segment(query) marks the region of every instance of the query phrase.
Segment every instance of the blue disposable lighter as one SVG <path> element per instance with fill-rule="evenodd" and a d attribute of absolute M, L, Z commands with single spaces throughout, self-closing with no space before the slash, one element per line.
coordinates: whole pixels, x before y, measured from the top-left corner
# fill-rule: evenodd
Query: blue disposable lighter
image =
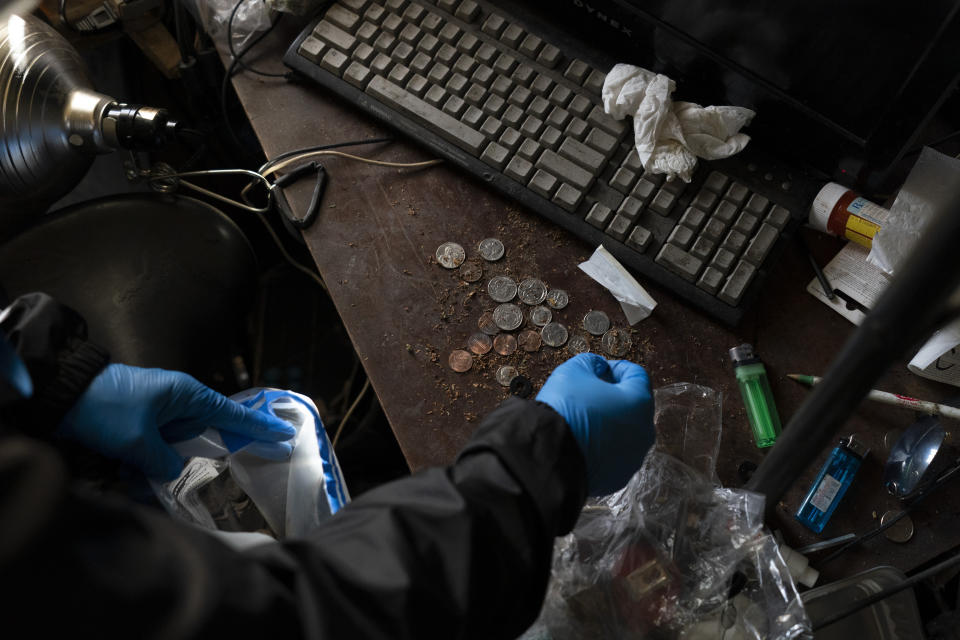
<path fill-rule="evenodd" d="M 816 533 L 821 533 L 837 506 L 849 487 L 869 450 L 852 435 L 841 442 L 833 451 L 821 469 L 795 516 L 797 520 Z"/>

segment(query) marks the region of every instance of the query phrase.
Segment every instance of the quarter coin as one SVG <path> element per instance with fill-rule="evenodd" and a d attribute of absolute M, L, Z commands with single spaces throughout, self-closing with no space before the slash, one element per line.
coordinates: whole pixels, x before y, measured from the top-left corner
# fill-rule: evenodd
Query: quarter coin
<path fill-rule="evenodd" d="M 546 299 L 547 291 L 545 284 L 540 280 L 533 278 L 529 278 L 522 281 L 518 288 L 518 293 L 520 298 L 524 303 L 532 306 L 541 304 Z"/>
<path fill-rule="evenodd" d="M 558 289 L 553 289 L 548 292 L 546 300 L 550 307 L 554 309 L 562 309 L 568 305 L 569 297 L 566 291 Z"/>
<path fill-rule="evenodd" d="M 903 517 L 884 531 L 884 535 L 891 541 L 899 543 L 906 543 L 913 537 L 914 531 L 914 523 L 908 515 Z M 886 524 L 899 514 L 895 511 L 886 511 L 881 518 L 881 526 Z"/>
<path fill-rule="evenodd" d="M 503 243 L 499 240 L 495 238 L 488 238 L 481 241 L 478 245 L 478 250 L 481 256 L 488 261 L 495 261 L 503 257 L 505 251 Z"/>
<path fill-rule="evenodd" d="M 482 277 L 483 273 L 482 265 L 480 261 L 476 259 L 471 259 L 464 262 L 460 267 L 459 273 L 462 280 L 471 283 L 479 281 Z"/>
<path fill-rule="evenodd" d="M 489 281 L 488 286 L 488 293 L 493 300 L 499 302 L 509 302 L 517 295 L 517 284 L 513 279 L 507 276 L 496 276 Z"/>
<path fill-rule="evenodd" d="M 450 355 L 448 359 L 448 363 L 451 369 L 456 372 L 461 373 L 468 371 L 472 366 L 473 362 L 473 358 L 471 354 L 464 350 L 454 350 Z"/>
<path fill-rule="evenodd" d="M 510 331 L 516 329 L 522 324 L 523 318 L 522 310 L 517 305 L 509 303 L 498 305 L 493 313 L 493 319 L 497 327 L 505 331 Z"/>
<path fill-rule="evenodd" d="M 576 355 L 580 353 L 587 352 L 590 350 L 589 340 L 584 335 L 574 335 L 569 338 L 567 345 L 567 349 L 572 355 Z"/>
<path fill-rule="evenodd" d="M 456 243 L 451 242 L 447 242 L 442 244 L 437 248 L 435 257 L 438 263 L 445 268 L 449 269 L 453 269 L 461 265 L 465 258 L 465 252 L 462 246 Z"/>
<path fill-rule="evenodd" d="M 535 330 L 524 330 L 518 334 L 517 341 L 520 348 L 527 352 L 535 352 L 539 350 L 541 345 L 541 337 Z"/>
<path fill-rule="evenodd" d="M 620 357 L 624 356 L 632 345 L 632 339 L 627 331 L 617 328 L 613 328 L 604 333 L 601 343 L 605 352 L 610 355 L 616 357 Z"/>
<path fill-rule="evenodd" d="M 494 350 L 500 355 L 507 356 L 516 352 L 518 343 L 517 338 L 510 334 L 503 334 L 503 333 L 496 336 L 493 341 Z"/>
<path fill-rule="evenodd" d="M 478 320 L 478 327 L 484 334 L 493 335 L 499 333 L 499 329 L 494 319 L 492 311 L 485 311 Z"/>
<path fill-rule="evenodd" d="M 467 345 L 469 351 L 477 355 L 482 355 L 488 353 L 492 347 L 493 343 L 490 337 L 484 333 L 475 333 L 468 338 Z M 492 313 L 491 315 L 491 323 L 492 321 Z"/>
<path fill-rule="evenodd" d="M 530 310 L 529 316 L 531 323 L 538 327 L 542 327 L 550 323 L 552 319 L 552 313 L 549 308 L 541 305 L 542 306 L 537 306 Z"/>
<path fill-rule="evenodd" d="M 496 374 L 497 383 L 505 387 L 509 387 L 512 381 L 517 375 L 517 371 L 515 367 L 508 365 L 506 365 L 499 368 Z"/>
<path fill-rule="evenodd" d="M 598 336 L 602 335 L 609 330 L 611 325 L 609 317 L 602 311 L 593 310 L 588 312 L 583 319 L 583 328 L 591 334 Z"/>
<path fill-rule="evenodd" d="M 544 343 L 553 347 L 560 347 L 568 340 L 568 332 L 565 326 L 557 322 L 552 322 L 541 328 L 541 336 Z"/>

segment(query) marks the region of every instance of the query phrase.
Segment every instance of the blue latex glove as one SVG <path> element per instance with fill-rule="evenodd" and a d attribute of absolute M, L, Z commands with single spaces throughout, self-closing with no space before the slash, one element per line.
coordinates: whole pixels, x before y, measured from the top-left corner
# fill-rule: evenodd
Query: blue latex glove
<path fill-rule="evenodd" d="M 217 428 L 225 435 L 254 439 L 249 449 L 259 455 L 276 459 L 288 458 L 293 448 L 287 441 L 296 435 L 296 430 L 279 418 L 247 408 L 206 387 L 185 373 L 156 369 L 146 369 L 111 363 L 97 376 L 58 426 L 57 434 L 80 443 L 106 456 L 120 459 L 139 468 L 148 476 L 169 481 L 182 471 L 184 460 L 168 443 L 196 437 L 208 427 Z"/>
<path fill-rule="evenodd" d="M 570 359 L 555 369 L 537 396 L 538 401 L 548 404 L 566 420 L 586 459 L 588 493 L 593 496 L 605 495 L 621 489 L 641 465 L 648 450 L 655 442 L 653 397 L 647 373 L 641 366 L 625 360 L 608 361 L 596 354 L 582 353 Z"/>

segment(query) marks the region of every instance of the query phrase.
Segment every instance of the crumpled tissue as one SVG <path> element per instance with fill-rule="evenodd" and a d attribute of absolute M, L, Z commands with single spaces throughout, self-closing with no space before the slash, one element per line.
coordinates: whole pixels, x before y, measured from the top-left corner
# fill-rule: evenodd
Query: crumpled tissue
<path fill-rule="evenodd" d="M 658 174 L 666 174 L 668 179 L 681 179 L 690 183 L 699 157 L 708 160 L 726 158 L 742 150 L 750 140 L 749 136 L 738 131 L 750 122 L 756 112 L 746 108 L 733 106 L 703 106 L 688 102 L 673 102 L 670 96 L 675 88 L 674 80 L 633 65 L 618 64 L 607 74 L 602 91 L 604 111 L 618 120 L 631 115 L 634 119 L 635 142 L 641 163 L 646 171 Z"/>
<path fill-rule="evenodd" d="M 588 260 L 578 265 L 581 270 L 609 290 L 620 303 L 630 325 L 633 325 L 649 316 L 658 304 L 609 251 L 600 245 Z"/>

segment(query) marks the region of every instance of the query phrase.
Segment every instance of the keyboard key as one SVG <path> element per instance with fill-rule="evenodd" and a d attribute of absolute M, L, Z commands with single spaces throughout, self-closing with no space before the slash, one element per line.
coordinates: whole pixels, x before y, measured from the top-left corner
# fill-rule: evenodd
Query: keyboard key
<path fill-rule="evenodd" d="M 514 153 L 519 147 L 523 139 L 519 131 L 511 127 L 507 127 L 501 134 L 499 140 L 500 144 Z"/>
<path fill-rule="evenodd" d="M 402 18 L 394 13 L 388 12 L 381 23 L 381 29 L 386 33 L 394 35 L 398 33 L 403 28 L 405 24 Z"/>
<path fill-rule="evenodd" d="M 692 206 L 687 208 L 687 209 L 681 217 L 679 223 L 695 231 L 699 231 L 699 230 L 706 220 L 708 216 L 705 212 L 695 207 Z"/>
<path fill-rule="evenodd" d="M 458 5 L 458 0 L 438 0 L 436 3 L 439 8 L 451 14 L 453 14 L 456 9 Z"/>
<path fill-rule="evenodd" d="M 337 50 L 333 49 L 328 49 L 321 60 L 320 66 L 334 75 L 340 76 L 349 64 L 349 60 L 344 54 Z"/>
<path fill-rule="evenodd" d="M 450 44 L 455 46 L 463 32 L 458 26 L 452 23 L 447 23 L 442 27 L 437 35 L 440 40 L 445 43 Z"/>
<path fill-rule="evenodd" d="M 351 52 L 357 43 L 356 38 L 333 24 L 323 20 L 316 25 L 313 31 L 314 37 L 343 52 Z"/>
<path fill-rule="evenodd" d="M 683 180 L 676 179 L 674 180 L 665 180 L 663 183 L 661 188 L 669 192 L 678 197 L 683 193 L 687 185 Z"/>
<path fill-rule="evenodd" d="M 520 130 L 527 138 L 537 138 L 544 126 L 543 121 L 536 117 L 531 115 L 526 118 L 521 126 Z"/>
<path fill-rule="evenodd" d="M 475 83 L 488 88 L 492 84 L 496 74 L 490 67 L 485 64 L 478 64 L 478 65 L 471 76 L 471 80 Z"/>
<path fill-rule="evenodd" d="M 723 242 L 722 246 L 733 254 L 738 255 L 742 251 L 746 244 L 748 239 L 746 235 L 735 229 L 731 229 L 728 233 Z"/>
<path fill-rule="evenodd" d="M 779 231 L 773 226 L 766 224 L 762 224 L 755 235 L 751 240 L 744 255 L 745 260 L 759 267 L 769 253 L 779 236 Z"/>
<path fill-rule="evenodd" d="M 509 102 L 521 108 L 525 108 L 533 98 L 532 92 L 527 88 L 523 86 L 515 86 L 508 98 L 508 102 Z"/>
<path fill-rule="evenodd" d="M 510 81 L 510 80 L 502 75 L 498 75 L 493 81 L 490 86 L 491 92 L 507 100 L 515 86 Z"/>
<path fill-rule="evenodd" d="M 715 242 L 705 237 L 701 236 L 696 239 L 689 251 L 691 255 L 704 262 L 706 262 L 712 254 L 716 246 Z"/>
<path fill-rule="evenodd" d="M 600 153 L 573 139 L 567 138 L 562 141 L 558 152 L 561 156 L 580 166 L 589 171 L 593 171 L 602 165 L 604 158 Z"/>
<path fill-rule="evenodd" d="M 583 196 L 583 192 L 566 183 L 562 183 L 553 198 L 554 202 L 563 208 L 568 211 L 573 212 L 582 200 Z"/>
<path fill-rule="evenodd" d="M 636 220 L 643 208 L 643 203 L 636 199 L 628 196 L 623 201 L 617 211 L 617 213 L 625 216 L 632 220 Z"/>
<path fill-rule="evenodd" d="M 449 93 L 453 94 L 459 97 L 463 97 L 469 89 L 471 85 L 468 79 L 459 73 L 453 73 L 448 79 L 445 85 Z"/>
<path fill-rule="evenodd" d="M 365 21 L 356 31 L 355 35 L 362 43 L 372 44 L 379 33 L 379 28 L 375 24 Z"/>
<path fill-rule="evenodd" d="M 503 76 L 508 76 L 516 67 L 518 63 L 517 59 L 513 56 L 508 54 L 502 53 L 497 57 L 492 66 L 495 71 Z"/>
<path fill-rule="evenodd" d="M 457 48 L 461 51 L 473 55 L 482 43 L 476 36 L 470 33 L 465 33 L 457 43 Z"/>
<path fill-rule="evenodd" d="M 543 148 L 536 141 L 528 138 L 524 140 L 521 144 L 518 154 L 529 161 L 535 162 Z"/>
<path fill-rule="evenodd" d="M 329 8 L 324 17 L 325 20 L 348 32 L 353 32 L 356 27 L 359 26 L 361 20 L 360 16 L 342 6 L 335 4 Z"/>
<path fill-rule="evenodd" d="M 765 214 L 770 202 L 767 198 L 759 194 L 754 193 L 749 199 L 744 208 L 762 218 L 764 213 Z"/>
<path fill-rule="evenodd" d="M 738 209 L 736 205 L 726 200 L 722 200 L 712 215 L 726 224 L 730 224 L 735 219 Z"/>
<path fill-rule="evenodd" d="M 671 232 L 667 240 L 670 243 L 684 250 L 688 249 L 693 242 L 695 235 L 694 231 L 687 227 L 682 225 L 677 225 Z"/>
<path fill-rule="evenodd" d="M 309 36 L 303 40 L 297 52 L 305 58 L 316 64 L 320 61 L 327 47 L 326 43 L 313 36 Z"/>
<path fill-rule="evenodd" d="M 481 160 L 487 164 L 496 168 L 499 170 L 504 168 L 510 153 L 506 148 L 495 142 L 491 142 L 486 148 L 481 156 Z"/>
<path fill-rule="evenodd" d="M 468 106 L 458 95 L 451 95 L 444 104 L 443 111 L 455 117 L 459 117 Z"/>
<path fill-rule="evenodd" d="M 652 182 L 645 176 L 637 181 L 631 193 L 633 197 L 645 203 L 657 190 L 657 185 Z"/>
<path fill-rule="evenodd" d="M 507 45 L 509 48 L 517 49 L 520 43 L 527 33 L 519 26 L 515 24 L 509 24 L 500 35 L 500 41 Z"/>
<path fill-rule="evenodd" d="M 384 5 L 389 11 L 396 13 L 400 13 L 407 4 L 407 0 L 385 0 Z"/>
<path fill-rule="evenodd" d="M 779 205 L 774 205 L 769 214 L 767 215 L 766 222 L 779 230 L 781 230 L 785 228 L 790 219 L 790 212 L 785 208 Z"/>
<path fill-rule="evenodd" d="M 570 80 L 581 86 L 592 69 L 584 62 L 575 58 L 569 64 L 564 74 L 565 77 Z"/>
<path fill-rule="evenodd" d="M 587 121 L 594 126 L 603 130 L 612 136 L 617 138 L 622 134 L 625 129 L 625 125 L 624 121 L 619 121 L 606 114 L 600 106 L 594 106 L 587 117 Z"/>
<path fill-rule="evenodd" d="M 491 66 L 500 54 L 500 52 L 492 45 L 488 43 L 482 43 L 474 55 L 481 63 Z"/>
<path fill-rule="evenodd" d="M 556 151 L 563 139 L 563 135 L 559 130 L 554 127 L 547 125 L 540 135 L 540 141 L 541 145 L 552 150 Z"/>
<path fill-rule="evenodd" d="M 536 164 L 538 168 L 543 169 L 559 177 L 565 182 L 569 183 L 578 189 L 585 190 L 589 188 L 594 179 L 594 175 L 559 155 L 550 149 L 546 149 L 541 155 Z"/>
<path fill-rule="evenodd" d="M 610 181 L 610 186 L 625 194 L 630 193 L 633 184 L 637 177 L 636 174 L 629 170 L 621 168 L 616 171 Z"/>
<path fill-rule="evenodd" d="M 495 116 L 499 116 L 504 111 L 506 104 L 502 98 L 494 94 L 488 95 L 482 106 L 483 110 L 490 115 Z"/>
<path fill-rule="evenodd" d="M 366 6 L 369 4 L 368 0 L 341 0 L 341 4 L 348 9 L 354 12 L 354 13 L 361 14 Z"/>
<path fill-rule="evenodd" d="M 455 16 L 468 23 L 472 22 L 480 16 L 480 7 L 472 0 L 464 0 L 459 6 L 455 12 Z"/>
<path fill-rule="evenodd" d="M 528 185 L 531 190 L 548 199 L 550 199 L 557 188 L 558 182 L 557 178 L 542 170 L 536 170 Z"/>
<path fill-rule="evenodd" d="M 448 98 L 448 94 L 444 91 L 442 87 L 433 84 L 424 95 L 423 100 L 435 108 L 440 109 Z"/>
<path fill-rule="evenodd" d="M 424 17 L 426 10 L 418 4 L 411 3 L 404 9 L 403 14 L 404 19 L 411 23 L 418 23 Z"/>
<path fill-rule="evenodd" d="M 725 199 L 739 206 L 745 201 L 749 193 L 749 188 L 739 183 L 735 182 L 729 186 L 724 196 Z"/>
<path fill-rule="evenodd" d="M 561 107 L 554 107 L 550 112 L 546 119 L 546 123 L 558 129 L 563 130 L 571 117 L 568 111 L 567 111 Z"/>
<path fill-rule="evenodd" d="M 469 105 L 461 117 L 461 121 L 469 127 L 478 130 L 483 122 L 487 117 L 482 110 L 475 106 Z"/>
<path fill-rule="evenodd" d="M 358 62 L 354 62 L 349 65 L 344 73 L 344 80 L 361 90 L 365 88 L 366 84 L 372 76 L 371 70 Z"/>
<path fill-rule="evenodd" d="M 405 64 L 409 63 L 416 54 L 416 51 L 408 43 L 400 42 L 394 48 L 392 53 L 390 54 L 393 59 L 397 61 Z"/>
<path fill-rule="evenodd" d="M 585 139 L 589 129 L 589 125 L 583 120 L 577 117 L 573 117 L 567 125 L 565 132 L 567 136 L 581 142 Z M 601 160 L 600 161 L 602 164 L 604 156 L 600 155 Z M 593 166 L 597 167 L 602 166 L 598 164 Z"/>
<path fill-rule="evenodd" d="M 722 195 L 730 179 L 725 175 L 717 171 L 713 171 L 708 175 L 702 187 L 716 194 Z"/>
<path fill-rule="evenodd" d="M 506 20 L 498 14 L 490 14 L 484 22 L 482 27 L 482 31 L 493 38 L 499 38 L 507 24 Z"/>
<path fill-rule="evenodd" d="M 731 305 L 736 305 L 743 295 L 747 287 L 752 280 L 756 272 L 755 267 L 747 262 L 741 261 L 727 280 L 717 297 Z"/>
<path fill-rule="evenodd" d="M 617 139 L 605 132 L 598 129 L 592 129 L 585 140 L 586 144 L 592 147 L 606 156 L 609 156 L 617 148 Z"/>
<path fill-rule="evenodd" d="M 394 65 L 387 76 L 390 81 L 400 86 L 404 85 L 412 73 L 409 68 L 402 64 L 399 63 Z"/>
<path fill-rule="evenodd" d="M 652 233 L 644 227 L 636 226 L 627 238 L 626 245 L 638 251 L 643 252 L 649 246 L 652 239 Z"/>
<path fill-rule="evenodd" d="M 731 252 L 723 248 L 719 248 L 711 261 L 710 266 L 724 274 L 724 275 L 728 273 L 736 262 L 736 256 Z"/>
<path fill-rule="evenodd" d="M 432 56 L 436 54 L 441 45 L 440 40 L 431 34 L 424 34 L 419 40 L 416 45 L 416 48 L 426 54 Z"/>
<path fill-rule="evenodd" d="M 592 69 L 583 84 L 583 87 L 589 92 L 599 97 L 601 94 L 602 88 L 605 80 L 606 74 Z"/>
<path fill-rule="evenodd" d="M 366 10 L 363 15 L 365 20 L 377 25 L 381 24 L 387 14 L 386 10 L 381 6 L 372 3 Z"/>
<path fill-rule="evenodd" d="M 622 215 L 619 214 L 615 215 L 605 231 L 607 235 L 609 235 L 619 241 L 624 241 L 630 226 L 632 223 L 630 219 Z"/>
<path fill-rule="evenodd" d="M 620 167 L 631 170 L 639 175 L 643 172 L 643 167 L 635 148 L 633 148 L 624 159 Z"/>
<path fill-rule="evenodd" d="M 567 106 L 570 112 L 582 118 L 586 118 L 589 114 L 593 107 L 593 103 L 585 97 L 581 95 L 575 95 Z"/>
<path fill-rule="evenodd" d="M 562 61 L 562 55 L 560 50 L 555 46 L 551 44 L 546 44 L 541 50 L 537 57 L 537 61 L 544 66 L 550 69 L 554 69 Z"/>
<path fill-rule="evenodd" d="M 515 128 L 519 128 L 526 117 L 523 111 L 514 105 L 510 104 L 505 109 L 501 117 L 505 124 Z"/>
<path fill-rule="evenodd" d="M 694 282 L 702 267 L 702 262 L 685 251 L 674 245 L 668 243 L 663 245 L 655 260 L 656 262 L 687 281 Z"/>
<path fill-rule="evenodd" d="M 585 219 L 591 225 L 599 229 L 604 229 L 609 222 L 613 214 L 609 208 L 599 202 L 592 205 L 592 206 Z"/>
<path fill-rule="evenodd" d="M 394 64 L 392 59 L 382 54 L 377 54 L 371 63 L 371 69 L 375 75 L 386 76 Z"/>
<path fill-rule="evenodd" d="M 754 230 L 760 222 L 760 218 L 745 210 L 739 216 L 733 226 L 733 228 L 748 237 L 752 235 Z"/>
<path fill-rule="evenodd" d="M 524 86 L 529 87 L 536 76 L 536 72 L 529 66 L 521 63 L 515 69 L 511 76 L 515 81 Z"/>
<path fill-rule="evenodd" d="M 382 32 L 373 43 L 374 48 L 382 53 L 389 54 L 396 44 L 396 38 L 388 33 Z"/>
<path fill-rule="evenodd" d="M 703 273 L 696 285 L 712 295 L 715 295 L 719 289 L 725 278 L 725 274 L 717 270 L 712 267 L 708 267 Z"/>
<path fill-rule="evenodd" d="M 491 139 L 496 139 L 504 128 L 500 120 L 492 116 L 486 118 L 481 126 L 480 131 L 486 136 Z"/>
<path fill-rule="evenodd" d="M 534 171 L 533 165 L 527 160 L 518 156 L 514 156 L 509 162 L 504 172 L 508 176 L 522 184 L 526 185 Z"/>
<path fill-rule="evenodd" d="M 715 218 L 712 218 L 708 220 L 701 233 L 705 237 L 709 238 L 715 241 L 719 241 L 723 236 L 727 229 L 727 225 L 721 221 Z"/>
<path fill-rule="evenodd" d="M 519 51 L 528 57 L 535 59 L 543 45 L 542 39 L 532 34 L 528 34 L 519 45 Z"/>
<path fill-rule="evenodd" d="M 544 98 L 540 96 L 536 96 L 527 107 L 527 111 L 542 120 L 546 118 L 553 106 Z"/>
<path fill-rule="evenodd" d="M 432 61 L 430 57 L 420 51 L 413 58 L 408 64 L 408 65 L 414 72 L 424 76 L 426 76 L 432 66 Z"/>
<path fill-rule="evenodd" d="M 717 194 L 709 190 L 702 189 L 700 191 L 691 203 L 691 205 L 696 207 L 703 211 L 711 211 L 719 198 Z"/>
<path fill-rule="evenodd" d="M 437 85 L 443 85 L 451 73 L 450 68 L 441 63 L 436 63 L 431 68 L 427 76 L 428 80 Z"/>
<path fill-rule="evenodd" d="M 654 197 L 649 204 L 649 208 L 657 213 L 666 216 L 670 213 L 676 201 L 676 196 L 665 189 L 661 188 L 659 192 Z"/>
<path fill-rule="evenodd" d="M 481 106 L 487 96 L 487 94 L 483 87 L 477 84 L 472 84 L 463 96 L 466 102 L 477 107 Z"/>

